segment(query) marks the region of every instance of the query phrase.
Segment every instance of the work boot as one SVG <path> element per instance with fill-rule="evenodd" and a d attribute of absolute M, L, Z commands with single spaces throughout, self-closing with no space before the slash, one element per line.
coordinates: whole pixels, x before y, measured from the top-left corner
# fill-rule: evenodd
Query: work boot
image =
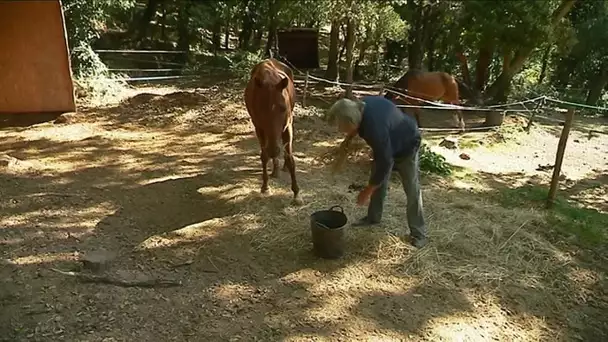
<path fill-rule="evenodd" d="M 379 221 L 370 221 L 368 218 L 368 216 L 366 216 L 355 222 L 351 225 L 355 227 L 363 226 L 367 226 L 376 225 L 380 223 Z"/>
<path fill-rule="evenodd" d="M 410 244 L 417 248 L 422 248 L 428 244 L 428 238 L 424 237 L 420 238 L 412 237 L 411 235 L 409 239 Z"/>

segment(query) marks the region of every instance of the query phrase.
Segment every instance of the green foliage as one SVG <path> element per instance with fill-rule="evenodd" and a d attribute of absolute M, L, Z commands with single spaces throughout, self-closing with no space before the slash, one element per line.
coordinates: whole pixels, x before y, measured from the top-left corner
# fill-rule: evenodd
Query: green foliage
<path fill-rule="evenodd" d="M 117 10 L 125 11 L 135 6 L 135 0 L 63 0 L 62 3 L 65 17 L 68 40 L 70 47 L 79 46 L 81 42 L 90 43 L 94 38 L 98 38 L 100 33 L 105 26 L 106 20 L 111 19 L 110 14 Z"/>
<path fill-rule="evenodd" d="M 81 70 L 81 68 L 100 68 L 99 63 L 93 60 L 93 51 L 89 52 L 91 42 L 95 39 L 100 37 L 100 32 L 104 30 L 105 26 L 107 20 L 111 20 L 111 14 L 117 11 L 125 11 L 131 8 L 135 5 L 135 0 L 64 0 L 62 1 L 69 48 L 72 52 L 71 56 L 72 68 L 78 72 L 89 73 L 93 71 L 89 70 Z"/>
<path fill-rule="evenodd" d="M 452 167 L 446 160 L 443 156 L 430 150 L 426 144 L 422 144 L 420 148 L 419 157 L 419 167 L 422 172 L 435 174 L 443 176 L 447 176 L 452 174 Z"/>
<path fill-rule="evenodd" d="M 386 68 L 388 64 L 400 63 L 412 55 L 422 57 L 422 67 L 451 73 L 462 79 L 464 67 L 456 55 L 461 52 L 466 56 L 472 82 L 480 81 L 477 91 L 493 89 L 492 95 L 507 93 L 502 86 L 490 87 L 505 69 L 503 61 L 514 60 L 523 55 L 524 66 L 517 62 L 511 88 L 513 97 L 527 97 L 542 94 L 583 102 L 592 85 L 602 85 L 597 80 L 603 66 L 608 64 L 608 0 L 589 1 L 577 0 L 569 14 L 556 24 L 553 20 L 554 12 L 565 0 L 501 1 L 469 0 L 465 1 L 407 0 L 295 0 L 291 1 L 273 0 L 173 0 L 159 1 L 148 23 L 142 22 L 143 14 L 152 2 L 145 0 L 63 0 L 70 48 L 79 49 L 84 44 L 107 47 L 118 40 L 123 45 L 112 48 L 157 48 L 162 49 L 187 48 L 196 53 L 204 53 L 211 48 L 218 58 L 222 58 L 225 34 L 229 30 L 230 48 L 251 51 L 228 57 L 231 70 L 244 77 L 258 58 L 256 53 L 263 49 L 271 27 L 282 29 L 292 27 L 315 27 L 321 29 L 320 46 L 326 46 L 329 41 L 327 29 L 332 20 L 343 24 L 347 17 L 355 18 L 356 25 L 355 62 L 357 66 L 357 75 L 383 79 L 389 77 L 394 78 L 403 72 Z M 87 55 L 73 53 L 73 67 L 90 68 L 91 60 L 77 60 Z M 483 50 L 489 53 L 488 68 L 477 62 Z M 345 38 L 341 30 L 337 50 L 342 51 Z M 387 41 L 396 42 L 387 54 Z M 571 88 L 581 89 L 577 94 L 572 93 Z M 344 57 L 337 63 L 343 68 Z"/>
<path fill-rule="evenodd" d="M 489 38 L 499 43 L 503 48 L 512 50 L 528 44 L 535 46 L 550 33 L 549 26 L 552 12 L 557 6 L 558 2 L 550 0 L 526 1 L 506 1 L 492 2 L 481 0 L 471 0 L 463 2 L 462 13 L 462 24 L 466 26 L 465 33 L 468 37 L 469 42 L 473 43 L 484 38 Z M 527 39 L 521 39 L 524 35 Z"/>
<path fill-rule="evenodd" d="M 89 45 L 81 41 L 79 46 L 73 49 L 74 59 L 80 62 L 80 67 L 75 75 L 75 82 L 80 96 L 88 99 L 93 102 L 101 102 L 119 95 L 127 86 L 126 82 L 122 80 L 122 75 L 114 75 L 110 73 L 107 67 Z"/>
<path fill-rule="evenodd" d="M 552 209 L 546 212 L 548 223 L 559 232 L 565 235 L 576 238 L 582 245 L 594 246 L 608 242 L 608 214 L 602 213 L 592 209 L 584 208 L 574 203 L 561 198 L 557 198 Z M 539 208 L 543 208 L 546 202 L 548 194 L 548 188 L 530 185 L 518 188 L 509 188 L 502 190 L 499 194 L 499 199 L 503 205 L 511 207 L 528 207 L 531 205 Z"/>
<path fill-rule="evenodd" d="M 246 51 L 239 51 L 231 57 L 225 57 L 229 63 L 231 73 L 240 78 L 241 80 L 246 81 L 249 79 L 252 70 L 255 65 L 260 62 L 264 59 L 262 52 L 254 53 Z"/>
<path fill-rule="evenodd" d="M 72 49 L 72 57 L 77 64 L 75 66 L 76 71 L 75 76 L 79 78 L 82 77 L 95 77 L 109 74 L 108 68 L 101 60 L 98 54 L 94 52 L 90 45 L 83 41 L 82 41 L 77 44 L 79 45 Z"/>

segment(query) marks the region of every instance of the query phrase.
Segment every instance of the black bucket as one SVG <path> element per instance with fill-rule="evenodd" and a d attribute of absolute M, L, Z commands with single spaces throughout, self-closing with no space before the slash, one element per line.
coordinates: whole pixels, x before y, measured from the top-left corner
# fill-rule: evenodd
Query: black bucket
<path fill-rule="evenodd" d="M 343 211 L 342 207 L 338 206 L 334 206 L 327 210 L 317 211 L 311 215 L 310 219 L 313 247 L 315 254 L 320 257 L 327 259 L 336 259 L 341 257 L 344 252 L 344 243 L 343 239 L 344 227 L 348 221 L 346 216 Z M 340 211 L 332 210 L 339 207 Z"/>

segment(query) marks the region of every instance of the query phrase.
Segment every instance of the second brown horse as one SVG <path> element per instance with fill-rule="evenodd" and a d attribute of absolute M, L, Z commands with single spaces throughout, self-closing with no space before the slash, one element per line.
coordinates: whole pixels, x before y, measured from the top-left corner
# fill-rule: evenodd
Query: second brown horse
<path fill-rule="evenodd" d="M 411 69 L 395 82 L 393 87 L 397 91 L 422 100 L 401 96 L 390 91 L 387 91 L 385 98 L 395 101 L 400 100 L 409 105 L 419 106 L 426 104 L 420 100 L 433 101 L 441 100 L 445 103 L 455 105 L 460 105 L 459 92 L 459 84 L 453 76 L 444 72 L 427 72 L 419 70 Z M 461 110 L 457 109 L 453 112 L 454 125 L 464 131 L 465 125 Z M 411 108 L 414 115 L 420 128 L 420 108 Z"/>
<path fill-rule="evenodd" d="M 255 128 L 255 132 L 261 148 L 262 180 L 261 192 L 265 193 L 269 190 L 267 164 L 271 158 L 273 162 L 273 170 L 270 176 L 274 178 L 278 177 L 279 169 L 279 163 L 278 158 L 281 151 L 281 145 L 284 146 L 284 168 L 290 172 L 291 180 L 291 188 L 294 194 L 293 202 L 297 204 L 301 203 L 295 172 L 295 161 L 293 155 L 293 109 L 295 105 L 295 93 L 293 72 L 289 67 L 276 59 L 271 58 L 262 61 L 253 67 L 244 95 L 246 107 Z"/>

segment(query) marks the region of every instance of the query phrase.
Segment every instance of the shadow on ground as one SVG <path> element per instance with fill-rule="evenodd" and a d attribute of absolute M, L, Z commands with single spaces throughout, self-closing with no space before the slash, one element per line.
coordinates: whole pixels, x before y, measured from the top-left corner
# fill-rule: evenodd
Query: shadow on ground
<path fill-rule="evenodd" d="M 310 160 L 327 150 L 317 143 L 334 137 L 316 117 L 297 117 L 296 149 L 299 182 L 306 193 L 304 207 L 291 206 L 288 176 L 271 182 L 272 195 L 259 195 L 260 175 L 257 140 L 233 128 L 245 124 L 247 117 L 223 88 L 210 93 L 191 91 L 179 96 L 191 100 L 174 102 L 171 96 L 146 95 L 127 101 L 132 107 L 92 110 L 84 122 L 100 122 L 109 133 L 130 129 L 143 137 L 110 139 L 103 134 L 77 141 L 19 140 L 14 136 L 0 144 L 0 148 L 25 160 L 42 160 L 42 172 L 21 175 L 5 172 L 0 175 L 3 266 L 0 270 L 3 340 L 109 339 L 142 340 L 288 340 L 325 337 L 344 341 L 369 338 L 436 339 L 453 322 L 479 328 L 475 336 L 506 337 L 534 330 L 540 338 L 595 339 L 608 334 L 603 317 L 607 316 L 606 270 L 572 242 L 554 236 L 540 214 L 522 214 L 522 209 L 506 209 L 497 204 L 497 189 L 508 188 L 509 176 L 481 175 L 489 190 L 477 193 L 429 176 L 425 181 L 426 204 L 433 241 L 428 247 L 418 251 L 397 240 L 393 233 L 404 229 L 404 198 L 397 185 L 391 187 L 391 203 L 386 209 L 395 220 L 377 229 L 347 230 L 348 252 L 345 258 L 332 261 L 318 259 L 312 254 L 309 233 L 309 213 L 342 202 L 351 216 L 356 211 L 348 187 L 354 178 L 366 179 L 368 170 L 354 165 L 342 180 L 328 180 L 321 166 Z M 114 251 L 118 255 L 109 265 L 109 272 L 137 277 L 143 275 L 180 280 L 183 286 L 172 288 L 128 288 L 86 283 L 52 272 L 49 268 L 78 269 L 77 254 L 99 249 Z M 184 114 L 209 104 L 209 121 L 190 121 L 176 129 Z M 496 319 L 493 330 L 482 325 L 488 311 Z M 524 231 L 517 228 L 527 220 L 532 220 Z M 594 250 L 595 256 L 607 256 L 602 250 Z"/>

